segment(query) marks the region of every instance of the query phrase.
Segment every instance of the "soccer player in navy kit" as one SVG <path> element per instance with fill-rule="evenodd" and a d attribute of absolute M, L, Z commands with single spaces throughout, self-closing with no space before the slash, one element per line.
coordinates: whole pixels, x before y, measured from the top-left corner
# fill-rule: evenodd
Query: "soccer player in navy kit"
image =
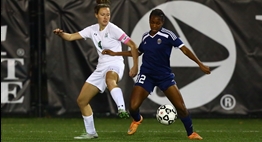
<path fill-rule="evenodd" d="M 122 118 L 128 118 L 129 116 L 125 109 L 125 104 L 121 88 L 119 88 L 117 83 L 120 81 L 123 75 L 125 66 L 123 57 L 119 56 L 115 56 L 103 55 L 102 52 L 103 49 L 109 49 L 115 51 L 122 51 L 122 47 L 121 43 L 125 44 L 131 48 L 134 65 L 128 74 L 132 77 L 136 76 L 138 69 L 138 54 L 136 45 L 124 31 L 117 26 L 110 22 L 109 23 L 110 17 L 109 0 L 96 0 L 97 4 L 94 9 L 95 11 L 95 15 L 98 21 L 98 24 L 91 25 L 78 32 L 72 33 L 67 33 L 62 30 L 58 28 L 52 31 L 63 39 L 69 41 L 84 39 L 88 38 L 92 40 L 97 50 L 99 56 L 98 63 L 94 72 L 89 76 L 84 84 L 78 97 L 77 102 L 82 114 L 83 119 L 86 132 L 79 136 L 74 137 L 74 139 L 91 139 L 99 137 L 95 128 L 92 108 L 89 103 L 96 94 L 104 92 L 106 88 L 108 88 L 113 99 L 117 105 L 118 109 L 118 115 Z"/>
<path fill-rule="evenodd" d="M 149 19 L 150 26 L 151 30 L 147 32 L 142 36 L 142 40 L 139 46 L 138 51 L 140 55 L 143 54 L 142 60 L 142 64 L 140 68 L 140 72 L 137 77 L 137 80 L 133 89 L 131 96 L 130 105 L 129 110 L 133 120 L 131 124 L 127 133 L 131 135 L 135 133 L 139 125 L 144 120 L 139 111 L 139 108 L 142 103 L 148 96 L 153 90 L 155 86 L 159 87 L 177 110 L 179 118 L 181 119 L 187 132 L 188 139 L 199 140 L 204 139 L 199 135 L 193 131 L 193 126 L 191 118 L 187 109 L 185 105 L 181 94 L 178 88 L 174 79 L 174 75 L 171 70 L 170 65 L 170 57 L 171 51 L 173 47 L 178 48 L 188 57 L 196 63 L 198 64 L 200 69 L 206 74 L 210 74 L 210 69 L 201 62 L 184 44 L 173 32 L 162 27 L 164 23 L 165 17 L 164 13 L 160 9 L 156 9 L 151 12 Z M 104 50 L 101 54 L 108 54 L 114 56 L 131 56 L 131 51 L 119 52 L 114 52 L 110 50 Z"/>

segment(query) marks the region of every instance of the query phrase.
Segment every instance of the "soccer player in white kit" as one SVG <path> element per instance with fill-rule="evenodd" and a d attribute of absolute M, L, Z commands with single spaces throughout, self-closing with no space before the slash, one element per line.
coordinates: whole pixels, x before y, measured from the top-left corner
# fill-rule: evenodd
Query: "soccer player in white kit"
<path fill-rule="evenodd" d="M 117 84 L 122 77 L 124 72 L 124 60 L 122 56 L 118 56 L 102 55 L 102 50 L 109 49 L 113 51 L 118 52 L 122 51 L 121 42 L 125 44 L 131 48 L 132 55 L 134 64 L 129 73 L 130 76 L 133 77 L 137 75 L 138 69 L 138 53 L 136 44 L 134 43 L 126 33 L 117 26 L 110 22 L 109 23 L 110 17 L 109 0 L 97 0 L 97 4 L 94 9 L 95 11 L 95 15 L 98 21 L 98 23 L 87 27 L 80 31 L 75 33 L 67 33 L 62 30 L 58 28 L 52 31 L 63 39 L 68 41 L 72 41 L 82 39 L 90 38 L 93 42 L 97 50 L 99 57 L 97 66 L 95 70 L 88 78 L 84 84 L 79 95 L 77 99 L 78 106 L 79 106 L 81 111 L 85 127 L 86 133 L 73 138 L 78 139 L 90 139 L 98 137 L 94 124 L 93 114 L 92 109 L 89 103 L 94 96 L 100 92 L 104 92 L 106 88 L 108 88 L 113 99 L 117 105 L 118 109 L 118 115 L 123 118 L 130 117 L 126 111 L 125 104 L 122 92 Z"/>

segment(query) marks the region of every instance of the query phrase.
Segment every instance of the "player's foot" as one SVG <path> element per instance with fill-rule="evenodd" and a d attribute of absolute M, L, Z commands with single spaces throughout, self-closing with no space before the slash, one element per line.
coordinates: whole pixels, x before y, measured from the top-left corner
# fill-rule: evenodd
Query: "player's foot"
<path fill-rule="evenodd" d="M 74 137 L 74 139 L 89 139 L 98 138 L 98 134 L 97 133 L 93 134 L 83 133 L 82 135 Z"/>
<path fill-rule="evenodd" d="M 123 109 L 119 109 L 118 112 L 118 116 L 121 118 L 125 118 L 123 119 L 129 118 L 129 114 Z"/>
<path fill-rule="evenodd" d="M 200 135 L 195 132 L 194 132 L 189 136 L 188 137 L 189 139 L 194 140 L 202 140 L 203 139 Z"/>
<path fill-rule="evenodd" d="M 138 121 L 133 120 L 129 128 L 127 133 L 130 135 L 134 134 L 136 131 L 138 127 L 142 122 L 143 120 L 143 118 L 140 114 L 140 120 Z"/>

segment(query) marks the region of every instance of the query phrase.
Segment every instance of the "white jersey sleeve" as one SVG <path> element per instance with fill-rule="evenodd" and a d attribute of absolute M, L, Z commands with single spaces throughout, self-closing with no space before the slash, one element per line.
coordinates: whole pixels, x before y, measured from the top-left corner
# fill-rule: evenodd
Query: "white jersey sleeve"
<path fill-rule="evenodd" d="M 82 30 L 78 32 L 84 39 L 91 38 L 91 34 L 92 32 L 91 27 L 93 26 L 89 26 L 87 27 Z"/>
<path fill-rule="evenodd" d="M 117 40 L 121 41 L 123 43 L 127 43 L 130 39 L 130 37 L 121 29 L 117 26 L 111 23 L 111 26 L 112 28 L 110 32 L 112 33 L 113 38 L 115 38 Z"/>

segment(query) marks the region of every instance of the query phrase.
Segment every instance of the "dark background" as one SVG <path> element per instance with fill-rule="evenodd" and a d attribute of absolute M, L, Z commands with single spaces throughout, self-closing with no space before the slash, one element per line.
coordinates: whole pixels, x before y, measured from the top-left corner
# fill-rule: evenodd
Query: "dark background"
<path fill-rule="evenodd" d="M 60 28 L 69 33 L 76 32 L 88 26 L 97 22 L 94 12 L 95 1 L 73 0 L 1 0 L 1 26 L 7 25 L 6 41 L 1 41 L 1 99 L 2 101 L 5 93 L 16 88 L 17 96 L 8 95 L 8 102 L 1 102 L 1 110 L 2 116 L 19 115 L 45 117 L 49 116 L 56 117 L 79 117 L 80 111 L 76 103 L 76 99 L 81 88 L 86 79 L 92 72 L 96 66 L 98 56 L 95 48 L 90 40 L 82 40 L 70 42 L 61 39 L 52 33 L 53 29 Z M 235 69 L 229 83 L 219 96 L 207 104 L 197 108 L 190 109 L 192 115 L 199 117 L 261 117 L 262 111 L 262 10 L 262 0 L 256 0 L 249 1 L 243 0 L 216 0 L 212 1 L 208 0 L 192 0 L 191 2 L 196 2 L 205 6 L 211 9 L 221 16 L 230 29 L 234 38 L 236 46 L 236 60 Z M 168 0 L 111 0 L 111 22 L 117 25 L 125 31 L 130 36 L 139 20 L 148 12 L 157 6 L 172 1 Z M 178 20 L 178 22 L 185 35 L 195 52 L 202 61 L 211 60 L 221 60 L 230 56 L 225 48 L 216 48 L 222 46 L 207 38 L 193 28 Z M 110 96 L 108 91 L 97 95 L 91 102 L 95 115 L 108 116 L 114 116 L 116 112 L 116 108 Z M 188 68 L 173 68 L 179 87 L 183 87 L 199 76 L 199 70 L 195 69 L 189 71 Z M 128 76 L 128 60 L 125 57 L 126 68 L 124 76 L 119 85 L 122 89 L 125 96 L 126 104 L 128 106 L 129 98 L 134 80 Z M 24 60 L 24 64 L 15 63 L 15 73 L 18 80 L 7 80 L 8 68 L 5 58 L 12 59 L 18 58 Z M 226 94 L 232 94 L 236 100 L 236 105 L 234 109 L 228 111 L 220 107 L 220 98 Z M 141 107 L 141 113 L 153 116 L 155 111 L 159 105 L 147 99 Z M 16 81 L 22 82 L 23 86 L 22 88 L 15 85 L 11 85 L 7 88 L 2 87 L 4 83 L 11 83 Z M 171 22 L 167 21 L 165 26 L 171 30 L 176 31 Z M 16 100 L 20 99 L 24 96 L 23 103 L 12 103 Z M 207 55 L 207 45 L 214 47 Z M 128 50 L 128 47 L 123 46 L 123 50 Z M 203 49 L 197 49 L 200 45 Z M 23 54 L 19 54 L 22 48 Z M 4 51 L 6 55 L 2 54 Z"/>

